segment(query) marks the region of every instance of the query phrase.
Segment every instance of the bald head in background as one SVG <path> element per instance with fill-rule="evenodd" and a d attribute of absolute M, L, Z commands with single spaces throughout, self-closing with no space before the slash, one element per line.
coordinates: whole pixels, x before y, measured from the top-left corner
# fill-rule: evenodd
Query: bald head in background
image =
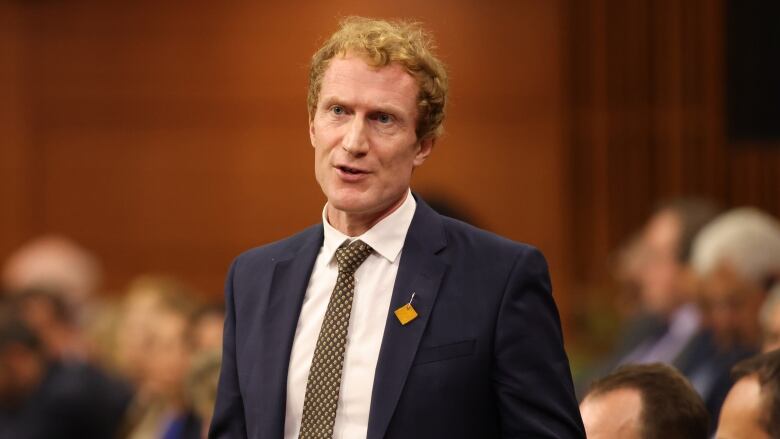
<path fill-rule="evenodd" d="M 12 292 L 33 289 L 46 289 L 60 292 L 67 303 L 77 309 L 84 305 L 99 287 L 102 275 L 99 261 L 94 255 L 71 239 L 56 235 L 45 235 L 34 239 L 25 244 L 8 257 L 2 268 L 2 283 L 7 290 Z"/>

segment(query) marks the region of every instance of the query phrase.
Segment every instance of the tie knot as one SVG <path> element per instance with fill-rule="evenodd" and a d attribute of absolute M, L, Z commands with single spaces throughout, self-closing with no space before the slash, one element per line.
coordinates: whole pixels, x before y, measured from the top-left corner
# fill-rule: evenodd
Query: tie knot
<path fill-rule="evenodd" d="M 336 251 L 336 257 L 340 272 L 354 273 L 358 268 L 372 252 L 373 250 L 369 245 L 359 240 L 357 240 L 349 244 L 343 243 Z"/>

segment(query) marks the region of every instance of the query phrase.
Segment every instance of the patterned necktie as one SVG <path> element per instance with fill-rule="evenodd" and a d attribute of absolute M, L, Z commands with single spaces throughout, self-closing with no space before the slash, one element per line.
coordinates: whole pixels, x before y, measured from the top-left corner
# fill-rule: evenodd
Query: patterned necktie
<path fill-rule="evenodd" d="M 336 284 L 331 295 L 316 345 L 306 387 L 299 439 L 331 439 L 337 410 L 346 342 L 354 292 L 354 273 L 374 249 L 358 239 L 348 245 L 342 244 L 336 252 L 336 257 L 338 264 L 338 275 Z"/>

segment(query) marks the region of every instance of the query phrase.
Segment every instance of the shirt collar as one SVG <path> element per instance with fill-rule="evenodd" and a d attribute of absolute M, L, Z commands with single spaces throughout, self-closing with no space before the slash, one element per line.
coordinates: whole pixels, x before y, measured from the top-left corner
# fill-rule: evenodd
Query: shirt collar
<path fill-rule="evenodd" d="M 330 225 L 327 219 L 327 203 L 323 209 L 322 216 L 324 231 L 323 251 L 328 255 L 328 261 L 332 261 L 336 251 L 346 240 L 353 241 L 359 239 L 373 248 L 375 252 L 386 259 L 391 263 L 395 263 L 401 251 L 416 208 L 416 202 L 409 189 L 404 202 L 394 211 L 360 236 L 352 238 L 339 231 Z"/>

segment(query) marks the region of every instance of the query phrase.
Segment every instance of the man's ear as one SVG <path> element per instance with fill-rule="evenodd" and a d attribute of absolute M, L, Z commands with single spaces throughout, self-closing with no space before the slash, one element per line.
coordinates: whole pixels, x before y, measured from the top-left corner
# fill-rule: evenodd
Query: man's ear
<path fill-rule="evenodd" d="M 423 164 L 428 157 L 431 153 L 435 145 L 436 137 L 432 136 L 428 136 L 419 142 L 418 150 L 414 160 L 414 166 L 417 167 Z"/>
<path fill-rule="evenodd" d="M 315 134 L 315 130 L 313 122 L 313 118 L 310 118 L 309 122 L 309 126 L 310 142 L 312 146 L 313 148 L 315 144 L 314 138 Z"/>

